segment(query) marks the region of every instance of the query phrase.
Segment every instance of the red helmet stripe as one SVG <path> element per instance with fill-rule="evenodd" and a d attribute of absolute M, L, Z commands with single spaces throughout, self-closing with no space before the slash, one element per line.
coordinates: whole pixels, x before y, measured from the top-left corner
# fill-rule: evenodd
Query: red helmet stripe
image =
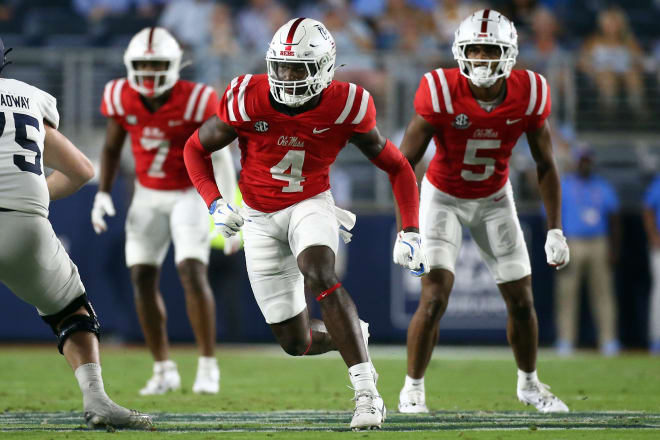
<path fill-rule="evenodd" d="M 286 44 L 288 44 L 289 45 L 285 47 L 285 50 L 290 51 L 291 49 L 291 44 L 292 44 L 295 33 L 299 25 L 305 18 L 303 17 L 304 18 L 299 18 L 294 22 L 289 31 L 287 37 Z"/>
<path fill-rule="evenodd" d="M 147 54 L 152 53 L 153 53 L 152 42 L 155 29 L 155 27 L 151 27 L 149 33 L 147 50 L 146 52 Z"/>
<path fill-rule="evenodd" d="M 481 33 L 487 33 L 488 19 L 490 13 L 490 9 L 485 9 L 483 14 L 482 21 L 481 29 Z"/>

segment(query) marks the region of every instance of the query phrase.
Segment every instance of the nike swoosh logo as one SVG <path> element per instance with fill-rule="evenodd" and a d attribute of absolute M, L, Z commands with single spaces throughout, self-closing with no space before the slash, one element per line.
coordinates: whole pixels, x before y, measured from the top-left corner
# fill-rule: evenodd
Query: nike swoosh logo
<path fill-rule="evenodd" d="M 512 119 L 514 120 L 507 119 L 506 122 L 507 125 L 511 125 L 516 123 L 522 120 L 521 119 L 521 118 L 517 119 Z"/>
<path fill-rule="evenodd" d="M 502 195 L 502 196 L 494 198 L 493 201 L 497 202 L 501 200 L 506 196 L 504 195 Z"/>
<path fill-rule="evenodd" d="M 331 128 L 320 129 L 314 128 L 313 130 L 313 134 L 319 134 L 329 130 Z"/>
<path fill-rule="evenodd" d="M 168 126 L 173 127 L 171 126 L 176 126 L 184 124 L 183 123 L 183 121 L 179 120 L 172 120 L 168 121 Z"/>

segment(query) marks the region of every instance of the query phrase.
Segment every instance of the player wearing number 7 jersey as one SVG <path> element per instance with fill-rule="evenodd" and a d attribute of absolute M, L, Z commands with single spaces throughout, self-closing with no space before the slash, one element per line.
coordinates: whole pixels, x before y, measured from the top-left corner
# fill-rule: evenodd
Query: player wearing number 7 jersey
<path fill-rule="evenodd" d="M 206 122 L 187 142 L 183 156 L 192 180 L 216 219 L 216 227 L 229 237 L 243 227 L 247 268 L 253 292 L 264 317 L 284 350 L 291 355 L 314 355 L 338 349 L 349 369 L 349 376 L 355 391 L 356 406 L 351 425 L 353 429 L 379 428 L 386 415 L 383 401 L 376 389 L 376 373 L 369 359 L 366 342 L 368 336 L 366 323 L 360 321 L 351 297 L 338 280 L 334 268 L 340 224 L 350 230 L 355 220 L 352 214 L 336 208 L 329 188 L 329 167 L 349 141 L 358 147 L 375 165 L 388 172 L 396 199 L 402 211 L 402 230 L 395 252 L 402 264 L 421 275 L 426 270 L 418 230 L 418 191 L 413 171 L 398 149 L 381 136 L 376 126 L 376 113 L 372 98 L 366 90 L 354 84 L 333 81 L 336 51 L 334 40 L 323 24 L 312 19 L 296 18 L 283 25 L 275 34 L 266 55 L 268 74 L 239 76 L 231 81 L 219 104 L 217 116 Z M 213 179 L 207 154 L 229 145 L 236 137 L 241 150 L 242 173 L 239 183 L 247 209 L 240 213 L 222 198 Z M 304 291 L 313 292 L 320 304 L 323 320 L 309 320 Z"/>
<path fill-rule="evenodd" d="M 176 365 L 170 358 L 166 324 L 166 311 L 158 286 L 160 268 L 172 240 L 174 244 L 175 261 L 186 299 L 187 311 L 200 352 L 197 375 L 193 388 L 195 393 L 218 393 L 220 371 L 214 356 L 215 333 L 215 303 L 206 274 L 210 250 L 207 209 L 190 182 L 183 160 L 183 149 L 186 139 L 217 109 L 217 93 L 209 85 L 179 80 L 182 52 L 176 40 L 164 28 L 150 27 L 139 31 L 130 42 L 124 56 L 128 77 L 111 81 L 105 86 L 100 111 L 108 118 L 105 144 L 102 151 L 100 180 L 91 215 L 94 229 L 98 234 L 106 230 L 105 215 L 114 215 L 114 208 L 109 194 L 119 166 L 120 155 L 126 135 L 130 135 L 136 177 L 135 190 L 126 221 L 126 263 L 130 270 L 138 316 L 148 346 L 155 360 L 153 376 L 141 391 L 142 395 L 162 394 L 180 387 L 180 379 Z M 236 183 L 230 152 L 225 151 L 218 157 L 220 166 L 224 169 L 222 186 L 233 193 Z"/>
<path fill-rule="evenodd" d="M 507 336 L 513 350 L 518 369 L 517 395 L 521 402 L 534 405 L 540 412 L 567 412 L 569 408 L 538 381 L 536 370 L 537 340 L 537 321 L 531 287 L 531 269 L 526 246 L 517 216 L 508 175 L 509 156 L 518 138 L 525 132 L 537 167 L 540 191 L 548 216 L 547 263 L 560 269 L 569 261 L 568 247 L 561 231 L 560 205 L 561 199 L 559 179 L 553 156 L 550 135 L 546 119 L 551 112 L 550 90 L 544 77 L 529 70 L 512 70 L 518 53 L 516 28 L 508 19 L 496 11 L 487 9 L 476 12 L 461 23 L 455 34 L 453 52 L 460 68 L 433 70 L 422 77 L 414 102 L 416 113 L 408 125 L 400 150 L 415 167 L 433 137 L 438 147 L 422 182 L 420 209 L 420 230 L 431 272 L 422 281 L 421 300 L 408 328 L 408 368 L 404 386 L 400 394 L 399 411 L 406 413 L 428 412 L 425 402 L 424 375 L 438 336 L 438 323 L 447 306 L 454 279 L 454 268 L 461 242 L 463 225 L 469 230 L 494 278 L 505 301 L 508 313 Z"/>

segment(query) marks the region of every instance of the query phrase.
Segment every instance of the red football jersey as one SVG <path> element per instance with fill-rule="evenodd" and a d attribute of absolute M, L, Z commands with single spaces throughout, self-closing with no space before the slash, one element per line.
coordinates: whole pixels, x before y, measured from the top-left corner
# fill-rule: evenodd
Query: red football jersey
<path fill-rule="evenodd" d="M 130 135 L 133 155 L 135 159 L 136 175 L 141 185 L 149 188 L 161 190 L 174 190 L 186 188 L 192 185 L 185 167 L 183 157 L 183 148 L 188 137 L 208 118 L 214 114 L 218 99 L 217 93 L 211 87 L 204 84 L 180 80 L 173 87 L 168 101 L 154 113 L 150 112 L 143 103 L 138 92 L 131 88 L 126 78 L 109 81 L 105 87 L 100 110 L 104 116 L 114 118 Z"/>
<path fill-rule="evenodd" d="M 522 133 L 534 131 L 541 127 L 551 111 L 550 90 L 545 78 L 540 74 L 527 70 L 514 70 L 506 81 L 507 93 L 503 102 L 490 112 L 485 111 L 472 95 L 467 79 L 457 69 L 438 69 L 424 74 L 417 90 L 414 103 L 416 112 L 436 128 L 434 137 L 437 148 L 426 174 L 430 182 L 442 191 L 457 197 L 467 199 L 486 197 L 496 192 L 505 185 L 509 174 L 508 162 L 513 148 Z"/>
<path fill-rule="evenodd" d="M 234 127 L 238 135 L 242 168 L 239 185 L 244 199 L 249 206 L 263 212 L 278 211 L 329 189 L 329 167 L 354 133 L 367 133 L 376 126 L 376 113 L 373 100 L 366 90 L 354 84 L 334 81 L 323 91 L 319 105 L 313 109 L 297 115 L 286 115 L 274 109 L 269 98 L 270 90 L 266 74 L 240 76 L 233 79 L 221 99 L 217 114 L 222 121 Z"/>

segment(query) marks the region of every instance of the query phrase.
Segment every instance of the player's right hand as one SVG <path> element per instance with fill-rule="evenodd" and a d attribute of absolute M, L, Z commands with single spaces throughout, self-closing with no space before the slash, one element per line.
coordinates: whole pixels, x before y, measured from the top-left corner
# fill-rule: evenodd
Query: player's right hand
<path fill-rule="evenodd" d="M 570 251 L 565 237 L 561 229 L 552 229 L 548 231 L 546 242 L 544 247 L 546 252 L 547 262 L 550 266 L 554 267 L 559 270 L 566 266 L 570 260 Z"/>
<path fill-rule="evenodd" d="M 106 192 L 100 191 L 95 196 L 91 213 L 91 222 L 96 233 L 99 234 L 107 230 L 107 226 L 103 216 L 107 215 L 111 217 L 115 215 L 115 209 L 110 194 Z"/>
<path fill-rule="evenodd" d="M 232 237 L 237 234 L 244 223 L 244 219 L 234 207 L 226 202 L 222 198 L 214 201 L 209 208 L 209 212 L 212 216 L 216 231 L 219 234 L 226 238 Z"/>
<path fill-rule="evenodd" d="M 421 276 L 428 272 L 428 262 L 422 246 L 420 234 L 416 232 L 407 232 L 399 231 L 393 251 L 393 262 L 409 269 L 412 275 Z"/>

